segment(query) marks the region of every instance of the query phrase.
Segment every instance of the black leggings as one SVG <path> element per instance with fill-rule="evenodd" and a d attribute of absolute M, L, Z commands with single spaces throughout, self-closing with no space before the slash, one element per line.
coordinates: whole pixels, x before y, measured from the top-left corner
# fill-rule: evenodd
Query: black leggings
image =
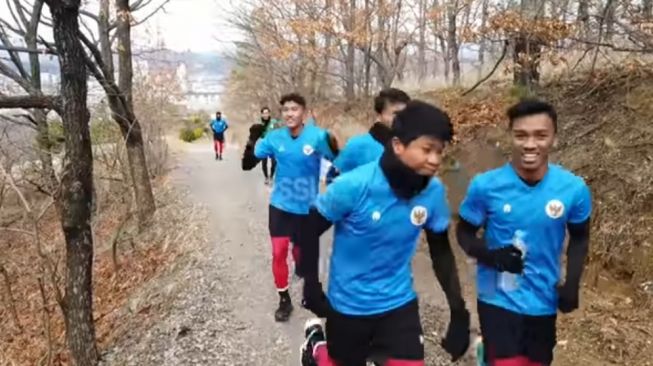
<path fill-rule="evenodd" d="M 271 161 L 271 167 L 269 176 L 268 174 L 268 158 L 264 158 L 262 161 L 262 168 L 265 178 L 273 178 L 275 173 L 276 167 L 276 160 L 273 158 L 269 158 Z"/>

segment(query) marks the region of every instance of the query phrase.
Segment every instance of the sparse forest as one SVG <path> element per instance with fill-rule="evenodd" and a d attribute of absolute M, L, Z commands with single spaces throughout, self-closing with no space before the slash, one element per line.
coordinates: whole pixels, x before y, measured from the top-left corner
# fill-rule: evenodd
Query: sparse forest
<path fill-rule="evenodd" d="M 206 150 L 208 122 L 216 110 L 192 115 L 183 106 L 184 91 L 175 68 L 147 70 L 138 67 L 133 33 L 177 0 L 5 0 L 7 12 L 0 14 L 0 342 L 0 365 L 33 365 L 164 364 L 282 364 L 292 338 L 274 327 L 261 333 L 281 338 L 266 339 L 257 355 L 259 344 L 231 344 L 260 336 L 247 321 L 248 305 L 260 310 L 260 267 L 269 265 L 267 246 L 255 247 L 252 242 L 264 242 L 254 220 L 268 219 L 256 211 L 265 207 L 263 194 L 248 194 L 243 203 L 235 203 L 245 190 L 263 189 L 244 176 L 232 174 L 233 183 L 218 185 L 228 174 L 196 158 Z M 257 120 L 261 106 L 269 106 L 278 118 L 278 98 L 291 90 L 305 94 L 317 123 L 333 131 L 341 144 L 373 123 L 372 98 L 381 88 L 394 86 L 445 108 L 453 119 L 456 135 L 443 176 L 452 208 L 456 208 L 472 175 L 504 163 L 510 153 L 504 109 L 522 96 L 537 96 L 553 102 L 559 110 L 561 125 L 554 159 L 587 180 L 595 200 L 590 251 L 584 277 L 580 311 L 560 318 L 556 365 L 651 365 L 653 322 L 653 78 L 653 0 L 246 0 L 229 7 L 225 22 L 242 36 L 228 56 L 232 63 L 217 107 L 230 118 L 228 143 L 240 150 L 248 126 Z M 427 365 L 444 365 L 435 337 L 446 322 L 442 302 L 432 301 L 422 310 L 427 337 Z M 468 302 L 473 303 L 472 268 L 457 251 Z M 60 79 L 53 89 L 44 80 L 46 59 L 56 61 Z M 172 177 L 185 176 L 192 199 L 182 195 Z M 171 141 L 190 152 L 191 159 L 172 155 Z M 255 357 L 239 363 L 233 361 L 245 350 Z M 234 252 L 209 244 L 218 239 Z M 218 211 L 200 211 L 198 201 Z M 277 363 L 264 363 L 266 351 Z M 229 200 L 214 198 L 220 190 Z M 153 52 L 166 46 L 151 44 Z M 99 92 L 99 103 L 89 100 Z"/>

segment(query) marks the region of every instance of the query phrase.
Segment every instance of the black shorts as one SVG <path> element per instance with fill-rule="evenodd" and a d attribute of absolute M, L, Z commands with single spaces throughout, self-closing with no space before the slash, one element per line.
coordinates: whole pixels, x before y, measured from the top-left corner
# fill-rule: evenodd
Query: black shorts
<path fill-rule="evenodd" d="M 224 134 L 215 134 L 214 132 L 213 138 L 215 141 L 219 141 L 224 142 Z"/>
<path fill-rule="evenodd" d="M 478 312 L 485 353 L 485 361 L 489 366 L 493 365 L 492 360 L 523 356 L 528 358 L 531 362 L 549 365 L 553 359 L 553 350 L 556 344 L 556 314 L 547 316 L 531 316 L 519 314 L 493 305 L 478 301 Z"/>
<path fill-rule="evenodd" d="M 403 306 L 383 314 L 371 316 L 348 316 L 334 312 L 327 317 L 326 328 L 327 344 L 329 355 L 335 362 L 348 366 L 365 366 L 368 358 L 372 356 L 375 362 L 382 364 L 388 359 L 412 360 L 419 361 L 424 359 L 423 333 L 420 320 L 418 300 L 416 299 Z"/>
<path fill-rule="evenodd" d="M 298 239 L 299 231 L 303 221 L 306 219 L 307 215 L 296 214 L 287 212 L 273 206 L 269 204 L 269 232 L 271 237 L 290 237 L 292 242 L 296 244 Z"/>

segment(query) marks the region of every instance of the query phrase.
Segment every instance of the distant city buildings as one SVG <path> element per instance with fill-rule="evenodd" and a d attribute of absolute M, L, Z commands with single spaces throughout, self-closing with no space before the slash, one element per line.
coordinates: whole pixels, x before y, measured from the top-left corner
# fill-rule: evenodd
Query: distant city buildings
<path fill-rule="evenodd" d="M 142 56 L 135 56 L 133 62 L 135 75 L 146 75 L 151 73 L 166 72 L 174 73 L 181 90 L 182 97 L 178 104 L 192 111 L 203 111 L 212 112 L 220 108 L 220 95 L 222 89 L 223 70 L 224 66 L 218 55 L 188 53 L 181 53 L 163 50 Z M 41 78 L 42 88 L 45 94 L 54 94 L 58 93 L 60 82 L 59 70 L 55 60 L 42 60 L 42 67 Z M 105 100 L 106 95 L 102 87 L 90 74 L 88 80 L 88 106 L 92 108 Z M 0 77 L 0 91 L 9 94 L 19 94 L 24 93 L 16 84 L 4 77 Z M 116 71 L 116 80 L 119 78 Z"/>

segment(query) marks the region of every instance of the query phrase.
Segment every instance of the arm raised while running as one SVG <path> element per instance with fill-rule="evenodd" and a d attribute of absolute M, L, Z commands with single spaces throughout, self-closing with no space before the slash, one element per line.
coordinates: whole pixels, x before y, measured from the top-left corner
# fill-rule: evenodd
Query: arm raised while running
<path fill-rule="evenodd" d="M 258 163 L 262 159 L 257 156 L 257 150 L 261 150 L 260 143 L 257 143 L 264 131 L 264 127 L 260 124 L 256 124 L 250 127 L 248 139 L 246 144 L 242 159 L 242 170 L 250 170 L 254 168 Z"/>

